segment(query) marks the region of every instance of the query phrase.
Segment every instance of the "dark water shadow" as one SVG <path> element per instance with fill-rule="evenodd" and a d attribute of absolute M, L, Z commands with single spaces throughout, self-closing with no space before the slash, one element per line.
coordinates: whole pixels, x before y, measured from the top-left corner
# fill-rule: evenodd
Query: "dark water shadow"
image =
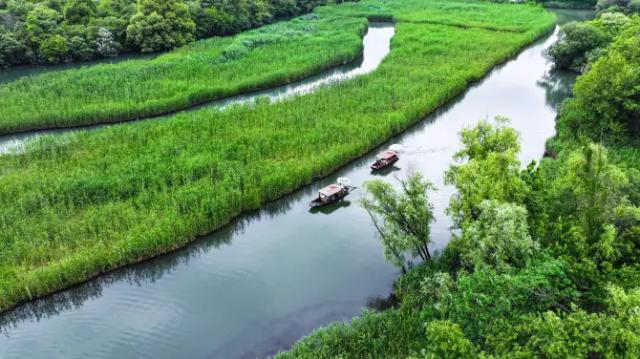
<path fill-rule="evenodd" d="M 379 170 L 372 170 L 371 169 L 370 174 L 374 176 L 384 177 L 395 172 L 401 171 L 402 169 L 394 165 L 392 165 Z"/>
<path fill-rule="evenodd" d="M 346 208 L 351 206 L 351 202 L 348 200 L 344 199 L 337 202 L 327 205 L 320 207 L 315 208 L 311 208 L 309 209 L 309 213 L 314 214 L 320 214 L 329 215 L 334 213 L 341 209 Z"/>

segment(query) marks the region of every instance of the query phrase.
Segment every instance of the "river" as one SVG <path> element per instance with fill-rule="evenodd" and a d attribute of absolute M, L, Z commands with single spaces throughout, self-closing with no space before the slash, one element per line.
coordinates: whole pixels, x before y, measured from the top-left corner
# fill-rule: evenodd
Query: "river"
<path fill-rule="evenodd" d="M 347 320 L 359 314 L 362 308 L 374 300 L 388 295 L 399 272 L 384 261 L 381 249 L 367 215 L 356 203 L 363 193 L 358 190 L 339 205 L 317 213 L 309 213 L 308 203 L 318 189 L 344 175 L 357 184 L 374 177 L 368 167 L 375 157 L 375 151 L 340 169 L 330 178 L 316 182 L 257 211 L 242 216 L 228 226 L 179 251 L 144 263 L 119 270 L 58 294 L 23 305 L 1 316 L 0 358 L 245 358 L 264 357 L 289 347 L 293 342 L 314 329 L 337 320 Z M 405 148 L 396 167 L 375 177 L 393 181 L 394 176 L 405 177 L 410 171 L 420 171 L 440 189 L 431 195 L 437 218 L 432 233 L 434 243 L 432 250 L 442 249 L 449 239 L 450 220 L 443 214 L 453 189 L 443 185 L 443 172 L 450 164 L 453 153 L 460 147 L 457 134 L 463 127 L 472 125 L 480 119 L 503 115 L 512 119 L 511 124 L 521 133 L 523 150 L 520 157 L 525 164 L 542 156 L 546 139 L 554 134 L 554 120 L 558 104 L 570 94 L 575 75 L 551 71 L 543 52 L 556 39 L 557 32 L 533 44 L 512 60 L 492 70 L 487 76 L 464 93 L 401 135 L 391 139 L 380 150 L 393 143 L 402 143 Z M 588 17 L 589 12 L 559 11 L 560 21 Z"/>

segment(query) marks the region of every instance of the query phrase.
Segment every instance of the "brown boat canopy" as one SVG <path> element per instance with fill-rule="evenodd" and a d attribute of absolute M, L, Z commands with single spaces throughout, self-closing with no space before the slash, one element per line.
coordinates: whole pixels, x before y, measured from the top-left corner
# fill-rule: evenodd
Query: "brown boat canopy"
<path fill-rule="evenodd" d="M 378 158 L 381 160 L 389 160 L 397 156 L 397 153 L 393 151 L 389 150 L 386 150 L 378 155 Z"/>
<path fill-rule="evenodd" d="M 343 189 L 340 185 L 333 184 L 324 188 L 319 191 L 320 195 L 324 196 L 325 197 L 330 197 L 338 193 Z"/>

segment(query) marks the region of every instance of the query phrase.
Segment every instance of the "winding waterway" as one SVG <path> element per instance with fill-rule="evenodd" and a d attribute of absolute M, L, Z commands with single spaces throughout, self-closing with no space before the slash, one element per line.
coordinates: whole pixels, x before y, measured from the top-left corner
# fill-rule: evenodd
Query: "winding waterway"
<path fill-rule="evenodd" d="M 19 307 L 1 316 L 0 358 L 253 358 L 266 356 L 287 348 L 297 339 L 322 325 L 354 317 L 373 299 L 389 295 L 398 271 L 386 263 L 366 213 L 355 203 L 363 195 L 359 190 L 338 206 L 316 213 L 309 213 L 308 202 L 317 190 L 341 176 L 349 177 L 356 185 L 374 177 L 368 168 L 376 153 L 371 153 L 336 172 L 331 178 L 314 183 L 255 212 L 242 216 L 227 227 L 179 251 L 141 264 L 116 271 L 66 291 Z M 376 177 L 392 181 L 394 176 L 403 177 L 411 171 L 421 171 L 440 189 L 431 195 L 438 217 L 433 229 L 434 250 L 442 249 L 448 241 L 450 221 L 443 213 L 453 189 L 443 185 L 442 176 L 459 144 L 457 134 L 461 128 L 472 125 L 480 119 L 500 115 L 509 116 L 522 137 L 521 160 L 525 163 L 541 157 L 546 139 L 554 134 L 554 121 L 557 106 L 569 93 L 576 76 L 552 71 L 543 54 L 556 37 L 556 32 L 526 49 L 514 59 L 496 68 L 486 77 L 463 94 L 403 134 L 389 140 L 381 149 L 393 143 L 402 143 L 406 148 L 395 168 Z M 562 21 L 590 16 L 587 12 L 559 12 Z"/>
<path fill-rule="evenodd" d="M 348 64 L 332 68 L 296 82 L 269 89 L 233 96 L 218 100 L 211 101 L 202 105 L 192 107 L 187 111 L 193 111 L 205 107 L 213 107 L 222 110 L 231 105 L 235 105 L 251 103 L 260 98 L 265 98 L 273 102 L 280 101 L 290 97 L 302 95 L 313 91 L 321 87 L 330 85 L 372 72 L 377 68 L 390 51 L 390 43 L 395 31 L 393 23 L 373 22 L 369 24 L 369 28 L 363 39 L 363 53 L 360 59 Z M 0 135 L 0 154 L 21 150 L 22 146 L 26 141 L 45 135 L 52 135 L 59 136 L 64 134 L 100 128 L 106 126 L 121 126 L 126 125 L 130 123 L 113 123 L 103 125 L 83 126 L 74 128 L 32 131 L 9 135 Z M 157 116 L 146 120 L 153 120 L 167 118 L 167 116 Z M 22 77 L 13 71 L 11 78 L 17 78 Z M 1 85 L 3 76 L 0 76 Z M 28 68 L 23 71 L 30 71 Z M 31 74 L 28 72 L 23 75 Z"/>

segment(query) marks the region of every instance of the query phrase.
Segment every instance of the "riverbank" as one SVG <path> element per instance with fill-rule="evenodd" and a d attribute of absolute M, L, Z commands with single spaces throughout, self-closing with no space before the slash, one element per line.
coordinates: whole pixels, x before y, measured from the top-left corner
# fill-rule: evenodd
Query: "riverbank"
<path fill-rule="evenodd" d="M 531 31 L 520 33 L 398 22 L 391 54 L 375 73 L 278 104 L 259 103 L 252 107 L 237 107 L 224 112 L 205 110 L 175 116 L 163 122 L 136 123 L 62 137 L 62 141 L 47 138 L 28 144 L 25 154 L 0 159 L 0 198 L 11 205 L 0 209 L 5 228 L 3 246 L 8 259 L 3 263 L 0 287 L 2 308 L 66 287 L 108 270 L 182 246 L 200 234 L 211 232 L 242 212 L 259 206 L 331 172 L 419 120 L 486 74 L 493 66 L 506 60 L 550 29 L 554 19 L 538 7 L 506 5 L 502 22 L 519 21 L 510 11 L 539 13 L 540 21 Z M 408 7 L 399 9 L 397 19 L 413 10 Z"/>

